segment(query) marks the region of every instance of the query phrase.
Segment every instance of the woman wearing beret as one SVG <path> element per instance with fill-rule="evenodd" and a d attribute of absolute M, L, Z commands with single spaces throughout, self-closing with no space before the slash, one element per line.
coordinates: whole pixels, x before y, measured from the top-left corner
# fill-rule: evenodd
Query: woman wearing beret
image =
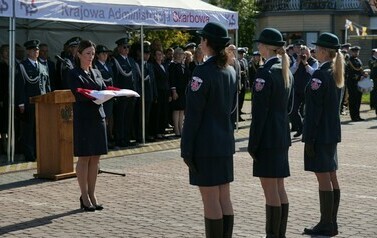
<path fill-rule="evenodd" d="M 305 103 L 306 101 L 305 114 L 303 136 L 302 140 L 305 144 L 304 162 L 306 171 L 311 171 L 315 173 L 319 186 L 320 211 L 321 215 L 320 222 L 312 228 L 304 230 L 304 234 L 315 235 L 333 236 L 338 234 L 337 219 L 337 214 L 340 198 L 340 191 L 336 173 L 338 167 L 337 154 L 337 145 L 341 140 L 341 130 L 339 114 L 339 101 L 341 88 L 344 84 L 344 61 L 343 56 L 339 49 L 339 41 L 336 35 L 329 33 L 322 33 L 314 44 L 316 45 L 316 52 L 317 58 L 320 63 L 320 67 L 313 73 L 312 78 L 306 88 L 305 95 Z"/>
<path fill-rule="evenodd" d="M 105 113 L 102 104 L 98 105 L 93 102 L 93 98 L 80 89 L 97 90 L 102 90 L 107 88 L 98 70 L 92 68 L 92 63 L 95 53 L 95 46 L 92 41 L 84 40 L 79 43 L 75 67 L 69 73 L 69 81 L 71 90 L 75 97 L 75 102 L 73 106 L 74 155 L 79 158 L 76 167 L 76 174 L 81 192 L 80 201 L 80 207 L 85 211 L 103 210 L 103 206 L 99 205 L 95 193 L 95 188 L 98 171 L 98 167 L 100 155 L 107 154 L 107 139 L 105 117 Z"/>
<path fill-rule="evenodd" d="M 185 118 L 181 143 L 181 155 L 188 167 L 190 184 L 198 186 L 201 194 L 204 208 L 206 238 L 232 237 L 233 225 L 233 210 L 230 195 L 230 184 L 233 180 L 233 155 L 235 151 L 235 144 L 231 114 L 235 107 L 237 93 L 235 72 L 233 68 L 227 64 L 228 57 L 224 50 L 230 39 L 226 30 L 222 25 L 215 23 L 208 23 L 202 30 L 198 32 L 201 37 L 201 46 L 204 54 L 208 56 L 208 60 L 201 65 L 197 65 L 187 88 Z"/>
<path fill-rule="evenodd" d="M 283 47 L 285 43 L 280 32 L 273 28 L 266 28 L 261 33 L 257 40 L 259 53 L 266 59 L 263 67 L 258 69 L 253 87 L 252 112 L 252 120 L 249 139 L 248 150 L 253 159 L 253 176 L 259 177 L 264 192 L 266 203 L 266 231 L 267 237 L 285 237 L 288 215 L 288 210 L 289 206 L 284 184 L 284 178 L 290 176 L 288 157 L 288 150 L 291 143 L 288 113 L 287 111 L 289 98 L 293 81 L 293 77 L 289 69 L 289 57 L 286 53 Z"/>

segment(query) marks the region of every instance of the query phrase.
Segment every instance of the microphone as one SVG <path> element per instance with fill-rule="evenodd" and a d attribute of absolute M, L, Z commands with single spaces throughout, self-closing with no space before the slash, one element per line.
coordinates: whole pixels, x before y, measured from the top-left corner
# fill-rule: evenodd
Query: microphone
<path fill-rule="evenodd" d="M 56 55 L 55 54 L 55 58 L 61 62 L 65 67 L 69 69 L 73 69 L 74 68 L 71 61 L 65 58 L 60 57 L 62 56 Z"/>

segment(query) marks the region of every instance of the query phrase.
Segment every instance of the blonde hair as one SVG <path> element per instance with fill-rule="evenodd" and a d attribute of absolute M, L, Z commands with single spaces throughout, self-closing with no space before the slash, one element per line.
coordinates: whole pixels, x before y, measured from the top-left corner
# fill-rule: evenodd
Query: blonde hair
<path fill-rule="evenodd" d="M 282 74 L 284 81 L 285 87 L 288 88 L 290 83 L 290 60 L 288 55 L 286 52 L 286 51 L 282 45 L 281 47 L 277 48 L 268 47 L 269 49 L 273 51 L 277 54 L 281 56 L 282 62 Z"/>
<path fill-rule="evenodd" d="M 334 62 L 332 67 L 334 75 L 334 79 L 337 87 L 341 89 L 344 85 L 344 57 L 338 48 L 338 50 L 336 51 L 331 50 L 330 53 L 330 57 L 333 58 L 333 62 Z"/>

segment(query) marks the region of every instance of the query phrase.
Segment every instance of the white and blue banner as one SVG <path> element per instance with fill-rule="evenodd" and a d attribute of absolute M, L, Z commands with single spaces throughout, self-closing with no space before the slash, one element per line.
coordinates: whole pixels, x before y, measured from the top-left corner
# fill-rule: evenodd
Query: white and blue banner
<path fill-rule="evenodd" d="M 74 22 L 101 24 L 124 25 L 140 25 L 156 27 L 200 28 L 209 22 L 219 22 L 229 29 L 238 29 L 238 13 L 219 8 L 199 0 L 180 1 L 164 0 L 155 1 L 149 0 L 131 0 L 127 1 L 121 0 L 26 0 L 15 0 L 15 9 L 17 18 L 37 19 L 44 20 Z M 10 2 L 12 0 L 5 0 Z"/>

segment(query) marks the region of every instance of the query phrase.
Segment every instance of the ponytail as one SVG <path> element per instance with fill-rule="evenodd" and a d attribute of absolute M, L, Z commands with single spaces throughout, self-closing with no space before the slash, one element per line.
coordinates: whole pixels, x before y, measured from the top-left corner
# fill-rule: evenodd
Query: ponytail
<path fill-rule="evenodd" d="M 290 60 L 288 55 L 283 47 L 276 49 L 275 52 L 280 55 L 281 55 L 282 61 L 282 73 L 284 80 L 285 87 L 288 88 L 290 83 L 289 80 L 290 82 Z"/>
<path fill-rule="evenodd" d="M 332 56 L 333 59 L 334 57 L 333 70 L 334 74 L 334 78 L 336 85 L 338 88 L 342 88 L 344 85 L 344 57 L 340 50 L 338 49 L 335 53 L 335 51 L 331 51 L 330 56 Z M 334 54 L 332 53 L 334 52 Z"/>

